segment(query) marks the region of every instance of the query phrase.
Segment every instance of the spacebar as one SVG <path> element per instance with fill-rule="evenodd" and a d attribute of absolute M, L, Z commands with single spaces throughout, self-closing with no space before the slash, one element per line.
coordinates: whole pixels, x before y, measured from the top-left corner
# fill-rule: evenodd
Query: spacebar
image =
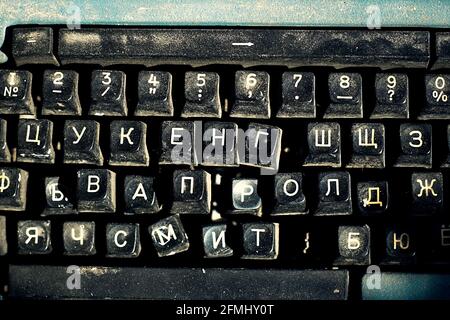
<path fill-rule="evenodd" d="M 9 298 L 39 299 L 140 299 L 163 300 L 200 300 L 204 299 L 213 300 L 294 300 L 343 300 L 348 298 L 348 271 L 342 270 L 321 270 L 239 269 L 164 268 L 106 267 L 84 266 L 76 267 L 33 265 L 9 265 Z"/>

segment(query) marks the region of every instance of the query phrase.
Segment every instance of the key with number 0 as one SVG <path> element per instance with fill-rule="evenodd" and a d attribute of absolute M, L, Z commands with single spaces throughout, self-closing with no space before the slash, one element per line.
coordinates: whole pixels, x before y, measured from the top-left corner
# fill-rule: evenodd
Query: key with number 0
<path fill-rule="evenodd" d="M 450 92 L 450 75 L 444 74 L 430 74 L 425 76 L 425 89 L 426 103 L 422 111 L 419 115 L 419 119 L 450 119 L 450 109 L 449 111 L 450 102 L 449 98 Z"/>
<path fill-rule="evenodd" d="M 92 100 L 89 112 L 89 115 L 104 116 L 102 115 L 113 116 L 127 116 L 127 106 L 125 96 L 126 77 L 124 72 L 120 71 L 102 70 L 97 70 L 92 72 L 91 89 L 91 100 Z"/>

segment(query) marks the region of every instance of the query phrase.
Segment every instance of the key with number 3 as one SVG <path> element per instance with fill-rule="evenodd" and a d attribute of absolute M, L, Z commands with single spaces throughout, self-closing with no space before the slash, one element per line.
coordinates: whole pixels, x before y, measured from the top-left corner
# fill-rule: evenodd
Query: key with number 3
<path fill-rule="evenodd" d="M 101 70 L 97 70 L 92 72 L 91 87 L 91 105 L 89 111 L 89 115 L 104 116 L 102 115 L 115 116 L 127 116 L 127 106 L 125 96 L 126 76 L 124 72 L 120 71 Z"/>

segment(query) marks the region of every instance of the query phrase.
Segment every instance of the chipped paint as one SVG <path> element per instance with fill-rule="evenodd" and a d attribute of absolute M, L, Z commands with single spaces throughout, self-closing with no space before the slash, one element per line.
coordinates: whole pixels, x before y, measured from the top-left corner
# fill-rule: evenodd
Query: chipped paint
<path fill-rule="evenodd" d="M 401 0 L 356 0 L 340 1 L 318 0 L 156 0 L 149 1 L 141 0 L 95 0 L 47 0 L 29 1 L 0 1 L 0 44 L 3 43 L 6 26 L 18 24 L 74 24 L 73 8 L 79 8 L 80 24 L 125 25 L 154 25 L 165 26 L 170 25 L 245 26 L 333 26 L 366 27 L 368 15 L 365 11 L 369 5 L 378 5 L 381 13 L 381 27 L 449 27 L 450 0 L 417 0 L 413 1 Z M 0 63 L 5 62 L 8 58 L 0 51 Z"/>

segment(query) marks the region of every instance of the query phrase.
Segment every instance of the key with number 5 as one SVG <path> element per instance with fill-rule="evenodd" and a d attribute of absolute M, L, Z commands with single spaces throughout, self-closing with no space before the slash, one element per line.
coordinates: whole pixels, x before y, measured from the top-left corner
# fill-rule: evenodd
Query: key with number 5
<path fill-rule="evenodd" d="M 91 107 L 90 105 L 89 115 L 104 116 L 102 115 L 113 116 L 127 116 L 127 106 L 125 96 L 126 77 L 124 72 L 120 71 L 102 70 L 97 70 L 92 72 L 91 87 Z"/>

